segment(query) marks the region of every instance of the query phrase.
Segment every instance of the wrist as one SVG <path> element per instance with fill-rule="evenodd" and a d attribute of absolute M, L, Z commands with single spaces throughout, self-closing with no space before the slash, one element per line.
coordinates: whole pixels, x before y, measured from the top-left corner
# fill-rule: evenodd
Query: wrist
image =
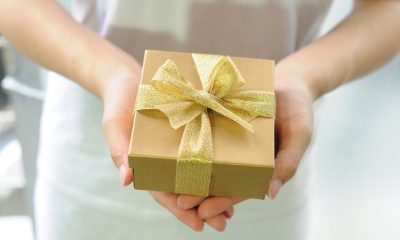
<path fill-rule="evenodd" d="M 327 92 L 326 88 L 326 84 L 324 84 L 324 80 L 326 80 L 325 75 L 321 69 L 309 63 L 309 61 L 297 59 L 294 57 L 289 56 L 277 64 L 276 71 L 276 77 L 281 82 L 278 84 L 287 85 L 301 85 L 309 92 L 310 96 L 313 101 L 317 100 L 320 97 Z"/>
<path fill-rule="evenodd" d="M 98 97 L 105 103 L 109 98 L 111 93 L 112 97 L 116 94 L 115 90 L 117 88 L 121 91 L 134 95 L 139 84 L 141 75 L 141 72 L 139 64 L 135 64 L 137 65 L 127 66 L 126 65 L 115 69 L 107 75 L 102 77 L 99 84 L 98 93 Z"/>
<path fill-rule="evenodd" d="M 82 33 L 80 41 L 76 41 L 78 46 L 72 47 L 65 58 L 67 63 L 65 75 L 85 88 L 99 98 L 104 101 L 105 96 L 109 87 L 112 87 L 113 82 L 117 80 L 128 79 L 139 81 L 141 67 L 134 58 L 113 44 L 91 32 L 85 30 Z M 85 45 L 82 47 L 82 42 Z"/>

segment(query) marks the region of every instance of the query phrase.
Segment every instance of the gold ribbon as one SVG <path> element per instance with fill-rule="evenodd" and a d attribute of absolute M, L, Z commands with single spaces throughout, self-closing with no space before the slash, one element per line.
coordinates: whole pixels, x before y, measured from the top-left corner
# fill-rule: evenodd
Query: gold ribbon
<path fill-rule="evenodd" d="M 214 158 L 211 127 L 208 112 L 208 108 L 234 121 L 249 131 L 254 132 L 253 126 L 248 122 L 257 117 L 263 117 L 274 118 L 275 112 L 275 97 L 273 92 L 259 91 L 233 91 L 246 83 L 231 58 L 227 56 L 196 54 L 192 55 L 202 86 L 202 90 L 197 89 L 179 73 L 176 65 L 172 60 L 168 60 L 158 69 L 148 85 L 140 85 L 136 105 L 136 110 L 156 109 L 164 113 L 167 117 L 171 126 L 175 129 L 185 126 L 179 149 L 176 168 L 175 191 L 177 193 L 201 196 L 208 196 L 211 181 L 212 163 Z"/>

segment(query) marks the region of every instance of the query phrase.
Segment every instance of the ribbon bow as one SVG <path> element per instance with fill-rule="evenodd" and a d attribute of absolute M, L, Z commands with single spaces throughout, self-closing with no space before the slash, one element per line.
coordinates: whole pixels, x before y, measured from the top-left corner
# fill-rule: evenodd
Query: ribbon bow
<path fill-rule="evenodd" d="M 196 54 L 192 55 L 202 86 L 202 90 L 197 89 L 180 74 L 175 63 L 171 60 L 167 60 L 156 72 L 149 85 L 140 85 L 136 105 L 136 110 L 156 109 L 164 113 L 167 117 L 171 126 L 175 129 L 185 126 L 179 148 L 176 168 L 175 191 L 177 193 L 201 196 L 208 196 L 211 181 L 212 163 L 214 158 L 211 127 L 208 112 L 208 108 L 234 121 L 247 130 L 254 132 L 253 126 L 248 122 L 257 117 L 263 117 L 274 118 L 275 112 L 275 98 L 273 92 L 247 90 L 243 91 L 233 91 L 246 83 L 231 58 L 227 56 Z"/>

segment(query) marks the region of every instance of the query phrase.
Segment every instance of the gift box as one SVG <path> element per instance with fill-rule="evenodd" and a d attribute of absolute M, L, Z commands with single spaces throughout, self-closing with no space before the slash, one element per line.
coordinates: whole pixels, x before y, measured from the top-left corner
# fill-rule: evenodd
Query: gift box
<path fill-rule="evenodd" d="M 146 50 L 144 60 L 141 81 L 137 95 L 129 155 L 129 165 L 134 173 L 134 188 L 138 189 L 169 192 L 201 196 L 229 196 L 264 199 L 267 187 L 274 168 L 274 117 L 275 113 L 274 78 L 274 61 L 268 60 L 212 55 Z"/>

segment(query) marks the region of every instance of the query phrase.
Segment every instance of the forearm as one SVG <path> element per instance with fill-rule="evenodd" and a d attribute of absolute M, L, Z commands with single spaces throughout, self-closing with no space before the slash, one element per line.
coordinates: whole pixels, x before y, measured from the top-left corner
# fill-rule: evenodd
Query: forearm
<path fill-rule="evenodd" d="M 358 78 L 379 67 L 395 56 L 400 49 L 400 1 L 389 1 L 359 1 L 354 10 L 346 19 L 328 34 L 324 37 L 314 42 L 288 57 L 278 64 L 278 74 L 289 75 L 295 78 L 301 76 L 301 79 L 305 79 L 312 90 L 313 98 L 315 99 L 348 81 Z M 280 65 L 285 66 L 280 69 Z"/>
<path fill-rule="evenodd" d="M 93 33 L 89 31 L 72 19 L 56 1 L 48 0 L 34 1 L 12 0 L 2 0 L 0 3 L 0 30 L 15 47 L 38 63 L 67 77 L 75 81 L 101 98 L 107 81 L 111 75 L 118 73 L 122 74 L 125 72 L 131 74 L 139 71 L 139 67 L 134 59 L 110 43 Z"/>

